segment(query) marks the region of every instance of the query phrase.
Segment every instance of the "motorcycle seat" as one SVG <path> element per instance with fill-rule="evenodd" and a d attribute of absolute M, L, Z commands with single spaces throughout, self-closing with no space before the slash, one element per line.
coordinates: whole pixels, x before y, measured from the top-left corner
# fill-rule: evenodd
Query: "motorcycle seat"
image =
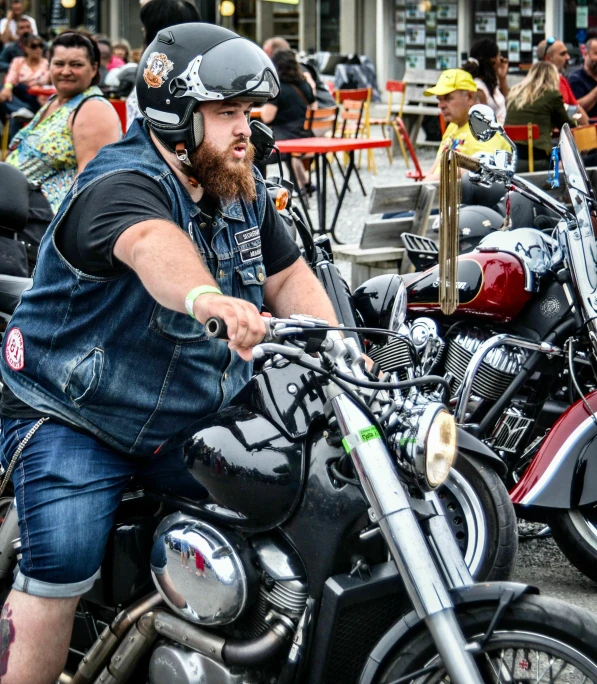
<path fill-rule="evenodd" d="M 20 301 L 23 292 L 31 287 L 32 283 L 32 278 L 27 278 L 0 274 L 0 312 L 11 315 Z"/>
<path fill-rule="evenodd" d="M 29 183 L 27 178 L 19 169 L 3 162 L 0 166 L 0 228 L 16 232 L 20 232 L 26 225 L 29 214 Z"/>

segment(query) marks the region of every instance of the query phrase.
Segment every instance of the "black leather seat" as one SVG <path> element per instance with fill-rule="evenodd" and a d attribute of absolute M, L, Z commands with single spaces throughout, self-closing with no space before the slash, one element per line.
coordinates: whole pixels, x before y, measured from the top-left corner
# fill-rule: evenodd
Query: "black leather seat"
<path fill-rule="evenodd" d="M 26 225 L 29 214 L 29 183 L 26 176 L 18 169 L 6 163 L 0 163 L 0 228 L 11 231 L 20 232 Z"/>
<path fill-rule="evenodd" d="M 0 274 L 0 311 L 6 314 L 12 315 L 21 298 L 22 293 L 32 285 L 32 278 L 25 278 Z"/>

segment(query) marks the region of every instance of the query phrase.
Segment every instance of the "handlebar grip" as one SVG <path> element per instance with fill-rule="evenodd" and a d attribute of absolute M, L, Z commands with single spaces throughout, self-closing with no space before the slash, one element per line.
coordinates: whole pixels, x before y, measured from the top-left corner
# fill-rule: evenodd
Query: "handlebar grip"
<path fill-rule="evenodd" d="M 469 171 L 476 172 L 480 170 L 481 166 L 479 160 L 473 157 L 472 157 L 458 153 L 456 153 L 457 162 L 459 167 Z"/>
<path fill-rule="evenodd" d="M 205 332 L 208 338 L 213 338 L 225 340 L 228 340 L 228 335 L 227 326 L 224 320 L 218 317 L 211 317 L 207 319 L 204 328 L 205 328 Z"/>

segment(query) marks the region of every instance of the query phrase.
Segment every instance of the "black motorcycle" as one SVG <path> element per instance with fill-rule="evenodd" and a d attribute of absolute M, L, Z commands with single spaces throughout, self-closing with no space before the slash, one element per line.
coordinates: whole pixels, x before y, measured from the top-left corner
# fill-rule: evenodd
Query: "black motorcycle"
<path fill-rule="evenodd" d="M 456 425 L 441 402 L 403 410 L 396 393 L 405 388 L 444 381 L 432 377 L 403 382 L 383 382 L 366 372 L 357 345 L 317 319 L 299 316 L 269 322 L 269 340 L 253 350 L 264 366 L 228 408 L 200 421 L 161 446 L 158 460 L 167 475 L 129 489 L 102 567 L 102 579 L 82 601 L 73 636 L 72 655 L 80 660 L 75 674 L 63 673 L 60 682 L 119 682 L 239 684 L 353 682 L 370 683 L 450 681 L 465 684 L 511 681 L 581 682 L 597 680 L 597 619 L 586 611 L 539 595 L 533 587 L 505 582 L 474 584 L 457 546 L 436 493 L 448 475 L 456 452 Z M 222 336 L 222 322 L 211 318 L 205 327 L 209 336 Z M 10 515 L 0 530 L 0 551 L 10 531 Z"/>

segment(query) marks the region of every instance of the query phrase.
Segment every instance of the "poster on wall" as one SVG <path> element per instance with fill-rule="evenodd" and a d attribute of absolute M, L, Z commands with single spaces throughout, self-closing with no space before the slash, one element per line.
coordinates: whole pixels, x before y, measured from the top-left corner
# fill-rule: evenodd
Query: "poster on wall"
<path fill-rule="evenodd" d="M 397 10 L 395 13 L 395 30 L 398 32 L 405 32 L 405 10 Z"/>
<path fill-rule="evenodd" d="M 414 50 L 410 50 L 406 56 L 406 67 L 412 69 L 425 69 L 426 63 L 425 51 Z"/>
<path fill-rule="evenodd" d="M 585 29 L 589 28 L 588 18 L 589 20 L 588 6 L 584 6 L 578 5 L 576 9 L 576 28 Z"/>
<path fill-rule="evenodd" d="M 404 57 L 406 52 L 405 39 L 405 35 L 396 35 L 395 42 L 395 53 L 396 57 Z"/>
<path fill-rule="evenodd" d="M 497 16 L 500 17 L 507 17 L 508 15 L 508 0 L 497 0 Z"/>
<path fill-rule="evenodd" d="M 545 12 L 535 12 L 533 15 L 533 29 L 532 29 L 534 33 L 545 34 Z"/>
<path fill-rule="evenodd" d="M 532 52 L 532 42 L 533 30 L 520 30 L 520 52 Z"/>
<path fill-rule="evenodd" d="M 524 17 L 531 17 L 533 14 L 533 0 L 521 0 L 521 15 Z"/>
<path fill-rule="evenodd" d="M 438 4 L 437 11 L 437 15 L 438 19 L 458 19 L 458 7 L 456 3 L 444 3 L 442 4 Z"/>
<path fill-rule="evenodd" d="M 512 7 L 516 6 L 517 8 L 520 4 L 520 0 L 509 0 L 509 6 Z"/>
<path fill-rule="evenodd" d="M 437 34 L 437 42 L 438 46 L 457 46 L 458 38 L 458 31 L 457 27 L 449 27 L 438 27 Z"/>
<path fill-rule="evenodd" d="M 519 41 L 515 40 L 511 40 L 508 44 L 508 60 L 511 62 L 520 62 L 520 45 Z"/>
<path fill-rule="evenodd" d="M 406 45 L 424 45 L 426 33 L 424 25 L 410 24 L 406 24 Z"/>
<path fill-rule="evenodd" d="M 508 50 L 508 30 L 504 29 L 498 29 L 496 33 L 496 40 L 500 51 L 505 52 Z"/>
<path fill-rule="evenodd" d="M 436 69 L 441 70 L 449 69 L 453 69 L 458 67 L 458 63 L 457 54 L 454 52 L 443 52 L 438 50 L 436 61 Z"/>
<path fill-rule="evenodd" d="M 437 53 L 437 42 L 435 37 L 427 37 L 425 43 L 425 52 L 426 58 L 435 58 Z"/>
<path fill-rule="evenodd" d="M 437 15 L 435 11 L 431 11 L 426 13 L 426 28 L 430 30 L 435 30 L 437 25 Z"/>
<path fill-rule="evenodd" d="M 420 9 L 419 3 L 406 3 L 406 15 L 407 19 L 411 20 L 416 19 L 425 19 L 425 13 L 424 9 Z"/>
<path fill-rule="evenodd" d="M 516 12 L 510 12 L 509 16 L 508 27 L 509 31 L 515 32 L 520 30 L 520 13 Z"/>
<path fill-rule="evenodd" d="M 477 12 L 475 16 L 475 33 L 482 34 L 495 34 L 496 30 L 496 17 L 495 13 L 487 12 Z"/>

